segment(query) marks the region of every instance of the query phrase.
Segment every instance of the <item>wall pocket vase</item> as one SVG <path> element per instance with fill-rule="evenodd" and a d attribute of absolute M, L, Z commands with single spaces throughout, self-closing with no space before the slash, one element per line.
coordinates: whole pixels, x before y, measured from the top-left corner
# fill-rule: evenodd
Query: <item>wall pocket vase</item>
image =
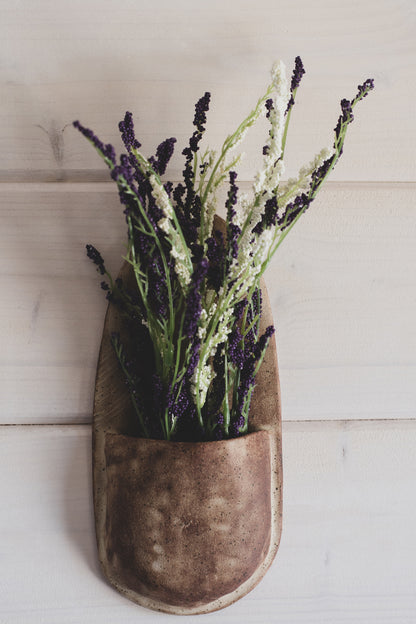
<path fill-rule="evenodd" d="M 252 590 L 263 577 L 275 557 L 281 536 L 282 496 L 281 409 L 275 338 L 271 339 L 258 374 L 252 402 L 249 434 L 233 439 L 205 442 L 175 442 L 135 437 L 131 414 L 130 399 L 110 341 L 111 332 L 120 331 L 121 319 L 115 306 L 109 305 L 104 326 L 96 379 L 93 428 L 93 475 L 95 522 L 99 558 L 104 573 L 110 583 L 126 597 L 144 607 L 172 614 L 202 614 L 226 607 Z M 266 290 L 262 283 L 263 302 L 262 325 L 268 326 L 272 321 Z M 120 275 L 128 279 L 129 265 L 124 265 Z"/>
<path fill-rule="evenodd" d="M 259 582 L 273 561 L 280 540 L 282 509 L 282 471 L 280 395 L 274 331 L 266 290 L 260 279 L 281 243 L 314 199 L 343 152 L 347 128 L 354 118 L 353 109 L 374 88 L 374 79 L 366 79 L 352 99 L 342 99 L 332 148 L 323 148 L 307 166 L 300 168 L 299 176 L 282 182 L 287 131 L 296 93 L 305 70 L 298 55 L 289 84 L 283 62 L 273 64 L 270 83 L 251 112 L 225 140 L 220 151 L 200 150 L 211 96 L 208 91 L 195 103 L 194 130 L 184 150 L 183 182 L 162 181 L 177 139 L 165 139 L 148 160 L 139 150 L 131 111 L 118 125 L 126 152 L 117 160 L 114 146 L 104 143 L 78 120 L 73 123 L 104 159 L 117 185 L 127 224 L 127 256 L 118 281 L 113 281 L 98 250 L 89 243 L 86 253 L 106 280 L 100 283 L 110 299 L 125 311 L 124 323 L 115 306 L 110 306 L 105 321 L 96 381 L 93 429 L 94 504 L 99 556 L 106 577 L 117 590 L 142 606 L 173 614 L 199 614 L 221 609 L 247 594 Z M 236 166 L 241 156 L 233 152 L 246 132 L 264 113 L 270 126 L 263 150 L 263 166 L 255 176 L 251 194 L 238 195 Z M 218 190 L 227 186 L 226 221 L 215 217 Z M 146 357 L 145 350 L 149 340 L 153 348 Z"/>

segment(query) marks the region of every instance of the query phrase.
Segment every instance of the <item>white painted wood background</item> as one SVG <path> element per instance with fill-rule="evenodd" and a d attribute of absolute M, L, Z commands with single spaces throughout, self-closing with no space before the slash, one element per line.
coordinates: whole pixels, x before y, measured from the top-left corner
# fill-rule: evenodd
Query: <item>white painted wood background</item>
<path fill-rule="evenodd" d="M 0 0 L 0 324 L 0 624 L 86 624 L 142 621 L 150 624 L 180 619 L 147 611 L 126 601 L 105 583 L 97 566 L 91 505 L 90 430 L 94 376 L 105 306 L 94 268 L 84 256 L 87 241 L 98 247 L 115 272 L 123 252 L 124 224 L 116 193 L 98 156 L 70 124 L 76 118 L 119 147 L 117 124 L 127 108 L 135 114 L 137 132 L 148 154 L 166 136 L 176 136 L 180 147 L 167 176 L 177 180 L 182 167 L 180 153 L 191 131 L 194 103 L 206 89 L 213 94 L 207 134 L 210 145 L 216 146 L 252 107 L 267 82 L 272 61 L 281 57 L 290 69 L 295 55 L 300 54 L 307 69 L 294 110 L 287 154 L 288 176 L 331 140 L 340 98 L 354 96 L 358 82 L 374 76 L 377 89 L 357 108 L 343 157 L 328 185 L 279 250 L 266 276 L 276 321 L 284 416 L 284 526 L 281 548 L 269 573 L 251 594 L 222 612 L 186 620 L 206 622 L 408 624 L 416 622 L 416 452 L 416 347 L 415 4 L 413 0 L 293 0 L 286 2 L 271 0 L 159 0 L 74 0 L 70 3 L 48 0 Z M 247 138 L 240 178 L 248 185 L 259 164 L 265 129 L 261 124 Z"/>

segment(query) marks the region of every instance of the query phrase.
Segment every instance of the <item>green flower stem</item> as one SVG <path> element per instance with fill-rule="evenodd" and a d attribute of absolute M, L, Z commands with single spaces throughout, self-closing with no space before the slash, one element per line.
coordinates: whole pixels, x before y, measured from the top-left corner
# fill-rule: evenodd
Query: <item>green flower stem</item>
<path fill-rule="evenodd" d="M 259 207 L 262 194 L 256 194 L 254 202 L 253 207 L 248 214 L 244 223 L 241 234 L 238 241 L 240 241 L 245 233 L 251 222 L 252 217 L 254 208 Z M 282 139 L 281 154 L 278 160 L 283 160 L 287 137 L 288 129 L 290 121 L 291 114 L 294 104 L 292 106 L 289 110 L 286 117 L 285 125 Z M 296 94 L 297 88 L 292 92 L 293 101 L 295 101 Z M 277 193 L 277 189 L 278 188 L 274 189 L 275 194 Z M 272 132 L 272 130 L 269 131 Z"/>
<path fill-rule="evenodd" d="M 187 267 L 191 275 L 193 273 L 193 267 L 190 252 L 185 240 L 183 233 L 175 212 L 174 208 L 170 202 L 169 202 L 172 209 L 172 218 L 170 219 L 174 222 L 175 229 L 179 236 L 181 241 L 183 251 L 185 252 Z M 163 185 L 159 175 L 155 172 L 146 158 L 136 150 L 132 147 L 132 152 L 136 159 L 138 164 L 141 169 L 142 173 L 146 174 L 149 173 L 154 176 L 158 184 L 163 188 Z"/>
<path fill-rule="evenodd" d="M 223 403 L 223 414 L 224 418 L 223 429 L 228 438 L 229 433 L 230 419 L 229 396 L 228 371 L 228 362 L 227 353 L 225 349 L 224 360 L 224 366 L 225 388 L 225 393 Z"/>
<path fill-rule="evenodd" d="M 206 164 L 203 171 L 200 175 L 198 185 L 198 191 L 199 195 L 201 195 L 206 177 L 209 169 L 210 167 L 206 160 L 209 156 L 210 150 L 207 148 L 204 153 L 201 157 L 201 165 Z"/>
<path fill-rule="evenodd" d="M 197 367 L 197 379 L 198 379 L 209 356 L 208 348 L 210 348 L 210 343 L 212 338 L 218 331 L 219 324 L 221 317 L 230 307 L 234 307 L 235 303 L 243 298 L 247 294 L 247 290 L 240 293 L 241 286 L 246 282 L 246 279 L 251 267 L 247 267 L 243 273 L 236 281 L 230 290 L 226 294 L 223 299 L 220 297 L 217 303 L 217 308 L 209 324 L 206 338 L 204 342 L 204 348 L 201 349 L 199 360 Z M 199 419 L 202 423 L 202 416 L 201 414 L 203 405 L 201 405 L 198 391 L 196 397 L 196 405 Z M 234 297 L 238 292 L 238 299 L 234 299 Z M 229 322 L 233 321 L 231 318 Z"/>
<path fill-rule="evenodd" d="M 236 367 L 233 372 L 233 380 L 232 382 L 233 390 L 232 411 L 234 411 L 237 405 L 238 397 L 238 393 L 240 382 L 241 377 L 241 373 L 240 368 Z M 228 429 L 227 431 L 227 436 L 228 434 Z"/>
<path fill-rule="evenodd" d="M 297 87 L 292 91 L 293 103 L 288 112 L 287 112 L 285 125 L 283 134 L 282 143 L 282 150 L 281 157 L 279 158 L 283 159 L 284 157 L 284 153 L 286 144 L 288 129 L 290 121 L 290 119 L 294 104 L 297 91 Z"/>
<path fill-rule="evenodd" d="M 239 428 L 239 434 L 243 434 L 247 433 L 248 427 L 248 419 L 252 396 L 255 386 L 256 385 L 252 385 L 249 390 L 246 397 L 244 402 L 244 406 L 242 412 L 244 419 L 244 424 L 243 426 Z"/>
<path fill-rule="evenodd" d="M 216 201 L 216 197 L 215 192 L 217 188 L 225 179 L 228 172 L 238 163 L 241 158 L 241 154 L 239 154 L 225 167 L 222 174 L 217 178 L 213 180 L 211 192 L 212 191 L 214 195 L 214 201 Z M 201 245 L 205 245 L 205 241 L 207 236 L 211 235 L 211 232 L 205 232 L 205 211 L 201 209 L 201 217 L 199 237 Z M 201 195 L 204 192 L 203 187 L 200 186 L 199 191 Z"/>
<path fill-rule="evenodd" d="M 255 384 L 250 387 L 250 388 L 245 399 L 242 414 L 244 418 L 244 425 L 239 428 L 239 433 L 243 434 L 247 433 L 248 429 L 248 421 L 249 413 L 251 402 L 253 392 L 255 388 Z M 255 368 L 253 375 L 254 379 L 256 377 L 263 361 L 270 339 L 268 339 L 265 344 L 264 348 Z M 233 400 L 233 406 L 236 404 Z"/>
<path fill-rule="evenodd" d="M 217 160 L 214 166 L 201 199 L 203 206 L 207 198 L 210 188 L 214 181 L 216 172 L 230 149 L 235 146 L 235 144 L 246 129 L 253 125 L 255 121 L 258 117 L 259 111 L 273 91 L 273 86 L 270 84 L 266 92 L 258 101 L 255 107 L 245 120 L 241 122 L 236 131 L 225 140 L 222 147 L 220 156 Z"/>
<path fill-rule="evenodd" d="M 126 366 L 125 355 L 122 346 L 118 340 L 111 340 L 114 348 L 121 368 L 126 378 L 132 386 L 133 383 L 132 378 L 128 371 Z M 135 397 L 131 394 L 132 403 L 134 408 L 144 435 L 148 438 L 149 434 L 143 418 L 143 414 L 139 408 Z"/>

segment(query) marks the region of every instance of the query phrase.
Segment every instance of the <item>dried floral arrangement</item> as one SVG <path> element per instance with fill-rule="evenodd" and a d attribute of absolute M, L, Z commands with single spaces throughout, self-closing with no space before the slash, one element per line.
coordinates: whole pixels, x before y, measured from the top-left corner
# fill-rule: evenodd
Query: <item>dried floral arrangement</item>
<path fill-rule="evenodd" d="M 119 127 L 126 151 L 117 162 L 114 146 L 102 142 L 78 121 L 73 124 L 93 145 L 109 167 L 112 178 L 117 184 L 126 219 L 128 246 L 125 258 L 135 275 L 135 289 L 128 288 L 119 278 L 114 280 L 107 270 L 102 257 L 95 247 L 87 244 L 87 253 L 105 280 L 100 283 L 111 302 L 122 309 L 129 338 L 124 342 L 118 334 L 112 334 L 112 343 L 131 395 L 140 436 L 166 440 L 203 441 L 232 438 L 248 433 L 250 404 L 257 374 L 274 327 L 270 326 L 260 334 L 261 298 L 260 279 L 277 249 L 299 218 L 307 209 L 342 154 L 347 127 L 353 120 L 353 108 L 375 87 L 372 79 L 365 80 L 352 100 L 342 99 L 332 149 L 323 149 L 295 178 L 283 182 L 285 148 L 290 117 L 304 69 L 301 59 L 297 56 L 290 84 L 282 61 L 273 65 L 271 82 L 251 113 L 224 142 L 220 152 L 200 148 L 211 96 L 208 92 L 196 103 L 193 134 L 182 153 L 185 158 L 182 183 L 161 181 L 173 152 L 176 139 L 170 137 L 159 145 L 154 156 L 146 159 L 139 150 L 141 145 L 135 136 L 132 115 L 128 111 Z M 265 113 L 270 126 L 266 143 L 263 147 L 263 166 L 255 177 L 251 195 L 238 194 L 236 166 L 242 156 L 234 153 L 247 131 Z M 228 184 L 225 227 L 222 231 L 214 222 L 219 187 Z"/>

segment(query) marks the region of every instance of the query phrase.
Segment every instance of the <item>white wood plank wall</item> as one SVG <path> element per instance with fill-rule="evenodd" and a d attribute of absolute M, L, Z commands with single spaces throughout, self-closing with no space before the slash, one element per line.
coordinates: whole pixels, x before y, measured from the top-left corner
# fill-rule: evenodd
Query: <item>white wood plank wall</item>
<path fill-rule="evenodd" d="M 147 154 L 168 135 L 178 138 L 177 154 L 166 175 L 178 180 L 182 166 L 180 152 L 191 132 L 194 102 L 208 89 L 213 94 L 206 135 L 213 148 L 235 127 L 262 94 L 273 60 L 283 58 L 290 72 L 294 56 L 301 55 L 307 71 L 299 91 L 288 142 L 287 177 L 331 140 L 341 98 L 354 96 L 358 84 L 368 77 L 375 78 L 376 90 L 358 107 L 342 159 L 326 187 L 276 255 L 267 277 L 277 330 L 284 417 L 284 528 L 281 549 L 269 573 L 250 595 L 222 612 L 204 617 L 206 622 L 408 624 L 416 622 L 415 454 L 416 436 L 416 342 L 415 9 L 414 0 L 290 0 L 210 0 L 158 0 L 75 0 L 70 3 L 53 0 L 0 2 L 0 323 L 0 624 L 86 624 L 142 621 L 152 623 L 179 619 L 143 610 L 122 598 L 103 581 L 96 559 L 91 501 L 90 430 L 94 374 L 106 304 L 94 269 L 85 256 L 85 243 L 95 243 L 115 273 L 123 252 L 124 224 L 116 193 L 98 156 L 70 124 L 77 119 L 120 148 L 116 125 L 128 109 L 134 113 L 138 135 Z M 239 169 L 240 186 L 247 189 L 260 162 L 266 127 L 261 124 L 246 138 L 246 158 Z"/>

